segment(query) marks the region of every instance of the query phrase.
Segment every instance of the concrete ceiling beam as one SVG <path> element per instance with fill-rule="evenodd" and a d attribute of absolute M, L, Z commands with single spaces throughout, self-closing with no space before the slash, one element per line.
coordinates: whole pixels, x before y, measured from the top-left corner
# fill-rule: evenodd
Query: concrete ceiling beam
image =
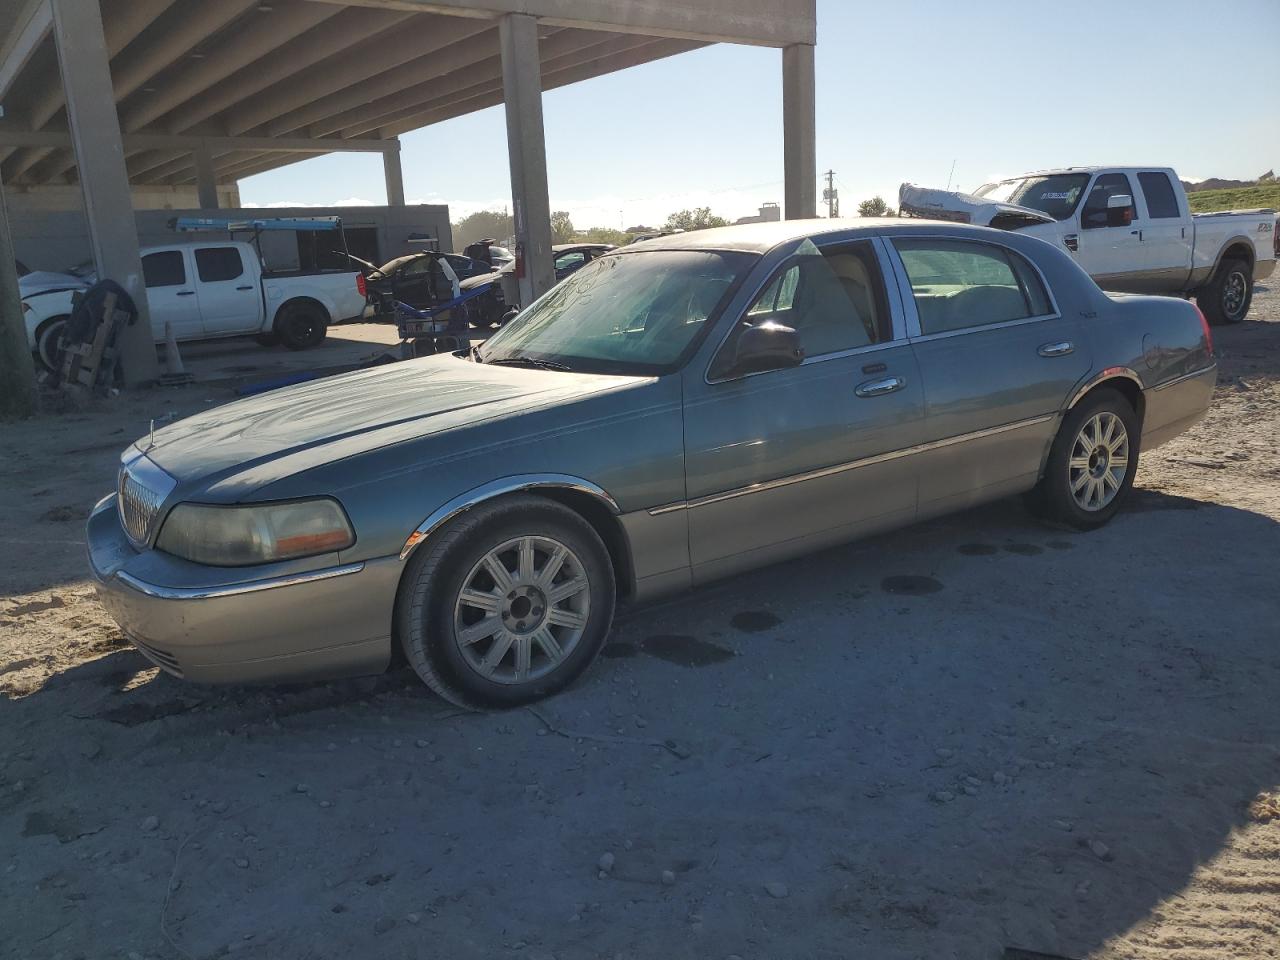
<path fill-rule="evenodd" d="M 414 30 L 415 23 L 365 45 L 366 49 L 334 62 L 321 63 L 307 70 L 294 73 L 286 82 L 227 112 L 224 123 L 230 135 L 242 134 L 265 125 L 285 113 L 358 84 L 386 70 L 393 69 L 420 57 L 442 51 L 490 28 L 487 24 L 461 18 L 450 18 L 439 21 L 426 21 L 422 30 Z"/>
<path fill-rule="evenodd" d="M 361 42 L 385 33 L 413 16 L 406 12 L 354 9 L 342 11 L 339 15 L 280 45 L 268 55 L 242 68 L 211 89 L 176 108 L 164 118 L 162 124 L 170 133 L 181 133 L 204 121 L 253 98 L 274 85 L 286 82 L 297 73 L 337 55 L 346 53 Z"/>
<path fill-rule="evenodd" d="M 288 39 L 297 37 L 341 12 L 341 7 L 296 0 L 287 6 L 279 6 L 255 20 L 250 28 L 222 38 L 205 52 L 204 58 L 191 61 L 166 81 L 162 88 L 133 97 L 128 106 L 120 111 L 121 127 L 126 132 L 134 132 L 272 52 Z"/>

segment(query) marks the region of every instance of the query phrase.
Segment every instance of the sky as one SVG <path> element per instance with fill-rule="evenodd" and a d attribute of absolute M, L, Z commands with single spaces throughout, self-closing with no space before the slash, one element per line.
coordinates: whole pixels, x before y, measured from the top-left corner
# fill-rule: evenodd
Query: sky
<path fill-rule="evenodd" d="M 1090 0 L 1083 1 L 817 0 L 817 162 L 821 173 L 833 168 L 844 215 L 855 215 L 857 202 L 879 194 L 893 207 L 902 181 L 972 190 L 984 182 L 1039 168 L 1097 164 L 1173 166 L 1184 179 L 1251 179 L 1280 165 L 1280 112 L 1260 94 L 1276 89 L 1280 0 L 1237 0 L 1226 7 L 1203 0 Z M 544 117 L 551 209 L 569 211 L 576 227 L 658 225 L 672 211 L 703 205 L 730 219 L 755 213 L 760 203 L 783 200 L 781 51 L 720 44 L 544 93 Z M 407 201 L 449 204 L 453 222 L 475 210 L 510 208 L 510 187 L 503 107 L 498 106 L 402 136 L 402 161 Z M 239 182 L 245 205 L 385 203 L 382 162 L 377 154 L 335 154 L 307 160 Z M 1217 39 L 1204 42 L 1215 9 L 1241 29 L 1210 31 Z"/>

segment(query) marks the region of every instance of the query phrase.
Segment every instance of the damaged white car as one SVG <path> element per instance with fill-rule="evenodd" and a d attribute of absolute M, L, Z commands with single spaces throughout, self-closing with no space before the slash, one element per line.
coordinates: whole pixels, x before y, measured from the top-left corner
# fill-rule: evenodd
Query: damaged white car
<path fill-rule="evenodd" d="M 1194 296 L 1205 314 L 1213 323 L 1237 323 L 1249 313 L 1253 282 L 1271 276 L 1277 259 L 1274 250 L 1275 210 L 1257 210 L 1191 214 L 1184 187 L 1171 168 L 1115 167 L 1076 167 L 1032 173 L 984 185 L 971 194 L 901 184 L 898 204 L 903 215 L 982 225 L 1028 233 L 1066 249 L 1102 288 L 1120 292 Z"/>

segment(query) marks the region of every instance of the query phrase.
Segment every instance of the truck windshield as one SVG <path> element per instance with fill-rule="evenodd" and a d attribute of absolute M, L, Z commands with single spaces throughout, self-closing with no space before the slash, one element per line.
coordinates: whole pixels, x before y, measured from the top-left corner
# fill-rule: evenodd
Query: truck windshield
<path fill-rule="evenodd" d="M 1084 173 L 1034 175 L 984 185 L 975 191 L 975 196 L 994 201 L 1015 204 L 1035 209 L 1060 221 L 1066 219 L 1072 215 L 1089 180 L 1089 175 Z"/>
<path fill-rule="evenodd" d="M 559 284 L 499 330 L 476 352 L 476 360 L 487 363 L 519 363 L 583 372 L 631 375 L 657 375 L 676 371 L 687 358 L 734 287 L 756 258 L 744 253 L 661 250 L 597 258 Z"/>

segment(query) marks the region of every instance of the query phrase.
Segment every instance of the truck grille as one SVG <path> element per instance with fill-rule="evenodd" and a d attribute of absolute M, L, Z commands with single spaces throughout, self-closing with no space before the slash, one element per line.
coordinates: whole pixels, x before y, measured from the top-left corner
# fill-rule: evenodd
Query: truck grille
<path fill-rule="evenodd" d="M 154 527 L 164 501 L 177 483 L 145 457 L 140 456 L 123 464 L 119 473 L 118 504 L 122 527 L 135 547 L 146 547 L 155 531 Z"/>

